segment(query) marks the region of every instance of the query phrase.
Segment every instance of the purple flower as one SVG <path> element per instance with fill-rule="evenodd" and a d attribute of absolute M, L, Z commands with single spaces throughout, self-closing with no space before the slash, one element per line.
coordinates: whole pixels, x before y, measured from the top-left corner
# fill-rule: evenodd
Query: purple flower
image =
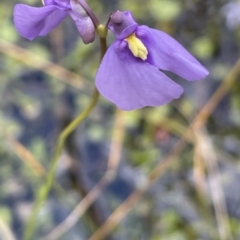
<path fill-rule="evenodd" d="M 104 57 L 96 76 L 96 87 L 103 96 L 117 105 L 117 107 L 123 110 L 131 110 L 141 108 L 147 106 L 160 106 L 165 104 L 174 99 L 179 98 L 183 91 L 182 87 L 174 82 L 164 74 L 161 70 L 165 70 L 170 71 L 190 81 L 200 80 L 204 78 L 208 75 L 208 71 L 182 46 L 175 40 L 164 32 L 150 28 L 146 26 L 139 26 L 134 20 L 129 10 L 124 12 L 117 11 L 111 15 L 109 25 L 110 30 L 116 35 L 116 41 L 110 47 Z"/>
<path fill-rule="evenodd" d="M 77 0 L 44 0 L 44 7 L 33 7 L 23 4 L 17 4 L 14 9 L 14 23 L 16 28 L 20 35 L 32 41 L 36 36 L 44 36 L 50 32 L 54 28 L 69 14 L 74 21 L 81 37 L 84 43 L 89 43 L 94 41 L 95 35 L 95 28 L 93 22 L 84 9 Z"/>

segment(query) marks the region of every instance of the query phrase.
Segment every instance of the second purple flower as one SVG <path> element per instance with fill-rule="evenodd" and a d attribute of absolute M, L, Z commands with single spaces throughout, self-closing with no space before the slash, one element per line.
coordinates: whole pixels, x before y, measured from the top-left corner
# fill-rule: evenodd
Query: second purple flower
<path fill-rule="evenodd" d="M 93 23 L 91 19 L 83 8 L 78 0 L 43 0 L 44 6 L 42 7 L 33 7 L 23 4 L 17 4 L 14 9 L 14 23 L 16 28 L 21 35 L 27 39 L 32 40 L 38 36 L 43 36 L 47 34 L 54 28 L 69 14 L 74 21 L 81 37 L 84 43 L 89 43 L 94 41 L 95 35 L 95 28 Z"/>

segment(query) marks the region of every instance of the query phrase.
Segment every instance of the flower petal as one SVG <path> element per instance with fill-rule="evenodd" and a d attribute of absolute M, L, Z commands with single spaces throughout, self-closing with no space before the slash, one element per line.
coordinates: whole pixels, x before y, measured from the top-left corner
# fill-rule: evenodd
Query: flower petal
<path fill-rule="evenodd" d="M 205 78 L 209 74 L 208 70 L 199 63 L 183 46 L 170 36 L 163 32 L 158 30 L 152 29 L 146 26 L 140 26 L 137 31 L 136 34 L 143 42 L 147 48 L 149 52 L 150 58 L 151 63 L 160 69 L 170 71 L 190 81 L 199 80 Z"/>
<path fill-rule="evenodd" d="M 125 41 L 116 41 L 108 50 L 101 64 L 96 76 L 96 87 L 103 96 L 117 105 L 117 107 L 123 110 L 131 110 L 141 108 L 147 106 L 160 106 L 165 104 L 174 99 L 179 98 L 183 91 L 182 87 L 171 80 L 154 66 L 148 63 L 134 57 L 129 50 Z"/>
<path fill-rule="evenodd" d="M 53 5 L 46 6 L 38 8 L 37 7 L 33 7 L 23 4 L 17 4 L 14 9 L 14 23 L 17 30 L 22 36 L 32 41 L 35 37 L 39 36 L 43 36 L 45 35 L 54 28 L 66 17 L 67 13 L 64 11 L 59 9 L 57 6 Z"/>
<path fill-rule="evenodd" d="M 80 35 L 83 40 L 84 43 L 87 44 L 93 42 L 95 38 L 95 28 L 93 23 L 91 19 L 88 15 L 85 10 L 80 4 L 78 1 L 72 0 L 70 2 L 71 7 L 71 11 L 68 12 L 70 16 L 71 16 L 75 23 Z"/>
<path fill-rule="evenodd" d="M 57 5 L 60 9 L 65 10 L 72 8 L 70 6 L 70 0 L 55 0 L 53 1 L 55 5 Z"/>

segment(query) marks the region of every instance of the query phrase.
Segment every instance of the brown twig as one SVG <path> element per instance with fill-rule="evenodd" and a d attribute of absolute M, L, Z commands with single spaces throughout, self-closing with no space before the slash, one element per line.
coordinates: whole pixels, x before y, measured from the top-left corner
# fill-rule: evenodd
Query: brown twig
<path fill-rule="evenodd" d="M 228 92 L 230 90 L 237 79 L 238 74 L 239 76 L 240 70 L 240 59 L 238 59 L 238 60 L 232 68 L 222 83 L 214 93 L 210 99 L 202 109 L 197 116 L 193 123 L 196 127 L 196 125 L 203 126 L 206 122 L 208 118 L 215 109 L 219 103 L 222 99 Z"/>
<path fill-rule="evenodd" d="M 186 142 L 182 139 L 174 148 L 168 156 L 161 163 L 157 165 L 156 169 L 152 170 L 153 171 L 149 174 L 149 178 L 148 180 L 141 188 L 134 191 L 116 210 L 111 214 L 107 220 L 89 239 L 90 240 L 97 240 L 104 239 L 109 233 L 109 232 L 113 230 L 117 225 L 126 215 L 133 207 L 147 190 L 165 171 L 171 164 L 174 160 L 175 157 L 182 151 L 185 146 Z"/>
<path fill-rule="evenodd" d="M 120 160 L 125 130 L 124 121 L 124 116 L 122 111 L 118 110 L 116 112 L 111 145 L 110 153 L 108 161 L 108 167 L 106 173 L 93 189 L 87 194 L 75 208 L 69 216 L 59 225 L 54 229 L 48 235 L 43 238 L 43 240 L 56 240 L 76 224 L 81 217 L 94 202 L 102 193 L 107 186 L 114 180 L 116 173 Z"/>
<path fill-rule="evenodd" d="M 219 170 L 216 153 L 215 153 L 212 142 L 207 133 L 206 129 L 203 127 L 200 129 L 195 128 L 194 131 L 196 138 L 196 143 L 199 147 L 201 154 L 203 158 L 209 174 L 209 180 L 210 190 L 215 211 L 217 222 L 219 234 L 221 240 L 229 240 L 233 239 L 231 233 L 229 224 L 229 220 L 224 193 L 221 182 Z"/>
<path fill-rule="evenodd" d="M 178 142 L 167 157 L 158 164 L 150 173 L 148 178 L 148 182 L 143 186 L 141 191 L 138 189 L 133 192 L 127 199 L 124 203 L 123 203 L 110 215 L 108 219 L 88 240 L 100 240 L 105 238 L 117 225 L 128 213 L 133 207 L 140 199 L 145 191 L 157 180 L 161 177 L 164 172 L 168 169 L 187 144 L 185 140 L 189 138 L 189 134 L 192 134 L 192 127 L 197 125 L 202 126 L 207 120 L 221 100 L 228 92 L 235 82 L 240 71 L 240 58 L 233 67 L 229 73 L 226 78 L 213 95 L 207 103 L 201 110 L 197 115 L 192 123 Z"/>

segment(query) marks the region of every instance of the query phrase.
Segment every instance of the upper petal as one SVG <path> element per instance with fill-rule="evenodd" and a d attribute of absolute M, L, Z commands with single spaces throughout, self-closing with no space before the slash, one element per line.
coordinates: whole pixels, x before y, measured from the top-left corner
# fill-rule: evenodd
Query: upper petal
<path fill-rule="evenodd" d="M 46 6 L 38 8 L 37 7 L 33 7 L 23 4 L 17 4 L 14 9 L 14 23 L 16 28 L 20 35 L 32 41 L 35 37 L 39 36 L 43 36 L 47 34 L 49 32 L 61 22 L 63 18 L 65 18 L 67 14 L 65 11 L 59 9 L 57 6 L 53 5 Z"/>
<path fill-rule="evenodd" d="M 170 36 L 163 32 L 158 30 L 152 29 L 146 26 L 140 26 L 137 31 L 136 34 L 143 42 L 147 47 L 151 59 L 151 63 L 161 69 L 164 70 L 170 71 L 186 79 L 191 81 L 203 79 L 209 74 L 208 70 L 199 63 L 183 46 Z"/>
<path fill-rule="evenodd" d="M 71 11 L 68 12 L 70 16 L 71 16 L 75 23 L 80 35 L 83 40 L 84 43 L 90 43 L 94 41 L 95 37 L 95 27 L 91 19 L 88 15 L 83 7 L 77 2 L 79 1 L 71 0 L 70 3 L 71 7 Z"/>
<path fill-rule="evenodd" d="M 122 12 L 121 11 L 117 11 L 113 13 L 112 13 L 110 17 L 110 20 L 108 26 L 110 30 L 114 33 L 118 40 L 119 39 L 124 39 L 136 31 L 138 27 L 138 25 L 135 21 L 130 11 L 126 11 Z"/>
<path fill-rule="evenodd" d="M 141 108 L 147 106 L 159 106 L 167 103 L 174 99 L 179 98 L 183 91 L 182 87 L 174 82 L 155 67 L 148 63 L 143 61 L 139 58 L 135 58 L 129 50 L 125 41 L 117 41 L 109 48 L 103 59 L 96 76 L 96 87 L 103 96 L 117 105 L 117 107 L 123 110 L 131 110 Z"/>

